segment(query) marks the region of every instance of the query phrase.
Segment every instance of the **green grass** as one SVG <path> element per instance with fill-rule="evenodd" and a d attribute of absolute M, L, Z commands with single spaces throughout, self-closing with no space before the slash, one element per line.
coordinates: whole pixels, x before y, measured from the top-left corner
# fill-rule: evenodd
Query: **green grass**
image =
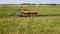
<path fill-rule="evenodd" d="M 60 32 L 60 18 L 59 20 L 60 16 L 54 16 L 56 17 L 52 16 L 53 17 L 47 16 L 49 17 L 19 17 L 11 18 L 13 17 L 9 18 L 4 17 L 6 18 L 0 18 L 0 33 L 2 34 L 6 33 L 4 34 L 59 34 Z"/>
<path fill-rule="evenodd" d="M 29 10 L 30 11 L 36 11 L 40 14 L 60 14 L 60 6 L 50 6 L 36 5 L 32 5 L 28 6 L 24 5 L 7 5 L 9 6 L 4 6 L 0 7 L 0 16 L 8 16 L 8 17 L 6 17 L 0 18 L 0 34 L 60 34 L 60 16 L 48 16 L 40 17 L 42 16 L 38 17 L 12 17 L 14 16 L 10 17 L 9 17 L 9 15 L 13 15 L 16 10 L 23 6 L 24 8 L 25 10 L 25 8 Z"/>
<path fill-rule="evenodd" d="M 28 6 L 24 5 L 15 5 L 17 6 L 13 5 L 8 6 L 10 5 L 6 6 L 4 6 L 0 7 L 0 16 L 6 16 L 13 15 L 15 11 L 19 9 L 21 7 L 22 7 L 29 10 L 30 11 L 36 11 L 40 14 L 60 14 L 60 6 L 52 6 L 46 5 L 48 6 L 38 5 L 26 5 Z"/>

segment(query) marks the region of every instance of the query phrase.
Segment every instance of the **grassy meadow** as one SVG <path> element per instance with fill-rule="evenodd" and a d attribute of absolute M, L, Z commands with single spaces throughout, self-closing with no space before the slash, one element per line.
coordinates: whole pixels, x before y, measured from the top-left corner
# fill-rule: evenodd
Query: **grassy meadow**
<path fill-rule="evenodd" d="M 13 17 L 6 17 L 0 18 L 0 34 L 60 34 L 60 16 L 46 16 L 42 17 L 44 16 L 36 17 L 15 17 L 11 16 Z M 0 16 L 6 16 L 13 15 L 15 11 L 19 9 L 19 8 L 23 6 L 24 8 L 29 10 L 30 11 L 36 11 L 40 14 L 60 14 L 60 6 L 54 6 L 46 5 L 48 6 L 44 5 L 9 5 L 5 6 L 0 6 Z"/>
<path fill-rule="evenodd" d="M 13 15 L 15 12 L 17 10 L 21 7 L 23 7 L 23 9 L 26 9 L 30 11 L 36 11 L 40 14 L 60 14 L 60 6 L 55 6 L 45 5 L 47 6 L 41 5 L 8 5 L 6 6 L 1 6 L 0 9 L 0 16 L 6 16 Z"/>

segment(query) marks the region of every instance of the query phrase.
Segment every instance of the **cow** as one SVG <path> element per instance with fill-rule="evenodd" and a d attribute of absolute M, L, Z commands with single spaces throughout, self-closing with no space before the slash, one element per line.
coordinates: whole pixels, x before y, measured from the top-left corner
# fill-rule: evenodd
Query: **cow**
<path fill-rule="evenodd" d="M 19 12 L 22 14 L 37 14 L 39 13 L 35 12 L 24 11 Z"/>

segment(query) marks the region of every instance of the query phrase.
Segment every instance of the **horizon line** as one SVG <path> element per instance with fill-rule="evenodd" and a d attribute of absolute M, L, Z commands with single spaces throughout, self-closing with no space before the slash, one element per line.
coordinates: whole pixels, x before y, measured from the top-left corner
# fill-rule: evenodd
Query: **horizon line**
<path fill-rule="evenodd" d="M 60 3 L 29 3 L 32 4 L 60 4 Z M 1 4 L 25 4 L 23 3 L 0 3 Z"/>

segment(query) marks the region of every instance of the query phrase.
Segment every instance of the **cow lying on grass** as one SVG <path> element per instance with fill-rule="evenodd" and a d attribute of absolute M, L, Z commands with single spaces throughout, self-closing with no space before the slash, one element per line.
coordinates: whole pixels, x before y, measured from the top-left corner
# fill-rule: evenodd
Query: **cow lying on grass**
<path fill-rule="evenodd" d="M 37 14 L 39 13 L 35 12 L 24 11 L 19 12 L 22 14 Z"/>
<path fill-rule="evenodd" d="M 36 12 L 33 12 L 25 11 L 21 11 L 20 14 L 22 16 L 33 16 L 39 13 Z"/>
<path fill-rule="evenodd" d="M 20 14 L 22 16 L 33 16 L 39 13 L 36 12 L 33 12 L 25 11 L 21 11 Z"/>

